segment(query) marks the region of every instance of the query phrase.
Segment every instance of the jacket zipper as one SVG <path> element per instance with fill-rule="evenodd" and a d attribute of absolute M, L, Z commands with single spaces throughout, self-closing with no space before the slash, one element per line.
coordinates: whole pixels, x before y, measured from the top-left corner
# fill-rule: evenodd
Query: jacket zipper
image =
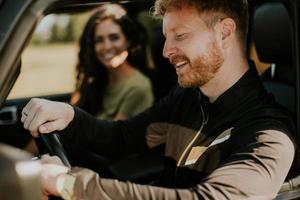
<path fill-rule="evenodd" d="M 203 118 L 202 123 L 200 128 L 194 137 L 189 143 L 186 147 L 182 154 L 181 155 L 178 161 L 176 167 L 177 165 L 177 168 L 182 165 L 183 161 L 186 156 L 186 155 L 192 147 L 195 142 L 199 137 L 200 136 L 202 131 L 204 127 L 207 123 L 209 118 L 209 114 L 207 111 L 207 115 L 205 118 L 204 108 L 203 110 L 203 105 L 201 102 L 201 111 Z M 176 172 L 177 174 L 177 170 L 176 168 Z"/>

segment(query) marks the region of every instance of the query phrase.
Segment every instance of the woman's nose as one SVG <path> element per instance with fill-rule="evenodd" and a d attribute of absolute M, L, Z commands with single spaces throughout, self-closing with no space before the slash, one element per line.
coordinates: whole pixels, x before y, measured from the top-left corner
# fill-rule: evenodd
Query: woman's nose
<path fill-rule="evenodd" d="M 103 43 L 103 46 L 105 50 L 112 48 L 112 46 L 113 46 L 111 41 L 109 39 L 105 39 Z"/>

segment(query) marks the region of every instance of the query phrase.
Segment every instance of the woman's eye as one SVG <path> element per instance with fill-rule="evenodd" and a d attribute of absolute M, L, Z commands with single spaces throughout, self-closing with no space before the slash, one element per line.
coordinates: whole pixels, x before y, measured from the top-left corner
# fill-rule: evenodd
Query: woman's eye
<path fill-rule="evenodd" d="M 113 34 L 109 36 L 109 37 L 111 41 L 115 41 L 119 40 L 120 36 L 116 34 Z"/>
<path fill-rule="evenodd" d="M 96 37 L 94 40 L 95 43 L 102 43 L 103 42 L 103 38 L 101 37 Z"/>

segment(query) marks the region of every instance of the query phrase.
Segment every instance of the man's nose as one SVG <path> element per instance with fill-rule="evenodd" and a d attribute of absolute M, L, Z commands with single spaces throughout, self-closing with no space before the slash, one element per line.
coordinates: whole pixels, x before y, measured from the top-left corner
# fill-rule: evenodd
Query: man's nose
<path fill-rule="evenodd" d="M 169 58 L 169 60 L 172 56 L 173 55 L 175 54 L 177 50 L 175 46 L 170 42 L 167 40 L 166 40 L 164 44 L 163 51 L 163 55 L 165 58 Z"/>

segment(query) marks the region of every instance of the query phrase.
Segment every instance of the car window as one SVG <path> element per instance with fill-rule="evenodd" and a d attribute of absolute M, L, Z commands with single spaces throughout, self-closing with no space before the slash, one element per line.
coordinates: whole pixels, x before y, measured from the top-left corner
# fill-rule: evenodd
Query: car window
<path fill-rule="evenodd" d="M 34 34 L 28 46 L 22 54 L 22 65 L 21 72 L 12 90 L 9 95 L 8 99 L 19 98 L 23 98 L 37 96 L 42 96 L 65 93 L 70 93 L 74 91 L 75 83 L 75 67 L 77 59 L 78 47 L 78 41 L 86 19 L 87 13 L 76 14 L 68 15 L 64 14 L 47 16 L 41 21 Z"/>
<path fill-rule="evenodd" d="M 43 18 L 36 29 L 34 34 L 29 44 L 22 54 L 22 61 L 21 72 L 8 97 L 9 99 L 35 97 L 70 93 L 74 92 L 76 84 L 76 67 L 79 48 L 79 40 L 87 20 L 91 14 L 92 9 L 77 13 L 52 14 Z M 161 30 L 161 20 L 151 18 L 149 14 L 149 9 L 147 6 L 140 9 L 138 5 L 129 4 L 126 7 L 132 18 L 137 20 L 143 27 L 147 33 L 147 67 L 144 69 L 139 69 L 143 72 L 150 78 L 154 95 L 156 100 L 160 99 L 168 93 L 171 88 L 176 84 L 177 80 L 173 67 L 169 64 L 167 60 L 162 57 L 163 37 Z M 162 81 L 165 82 L 164 86 L 160 86 Z"/>

